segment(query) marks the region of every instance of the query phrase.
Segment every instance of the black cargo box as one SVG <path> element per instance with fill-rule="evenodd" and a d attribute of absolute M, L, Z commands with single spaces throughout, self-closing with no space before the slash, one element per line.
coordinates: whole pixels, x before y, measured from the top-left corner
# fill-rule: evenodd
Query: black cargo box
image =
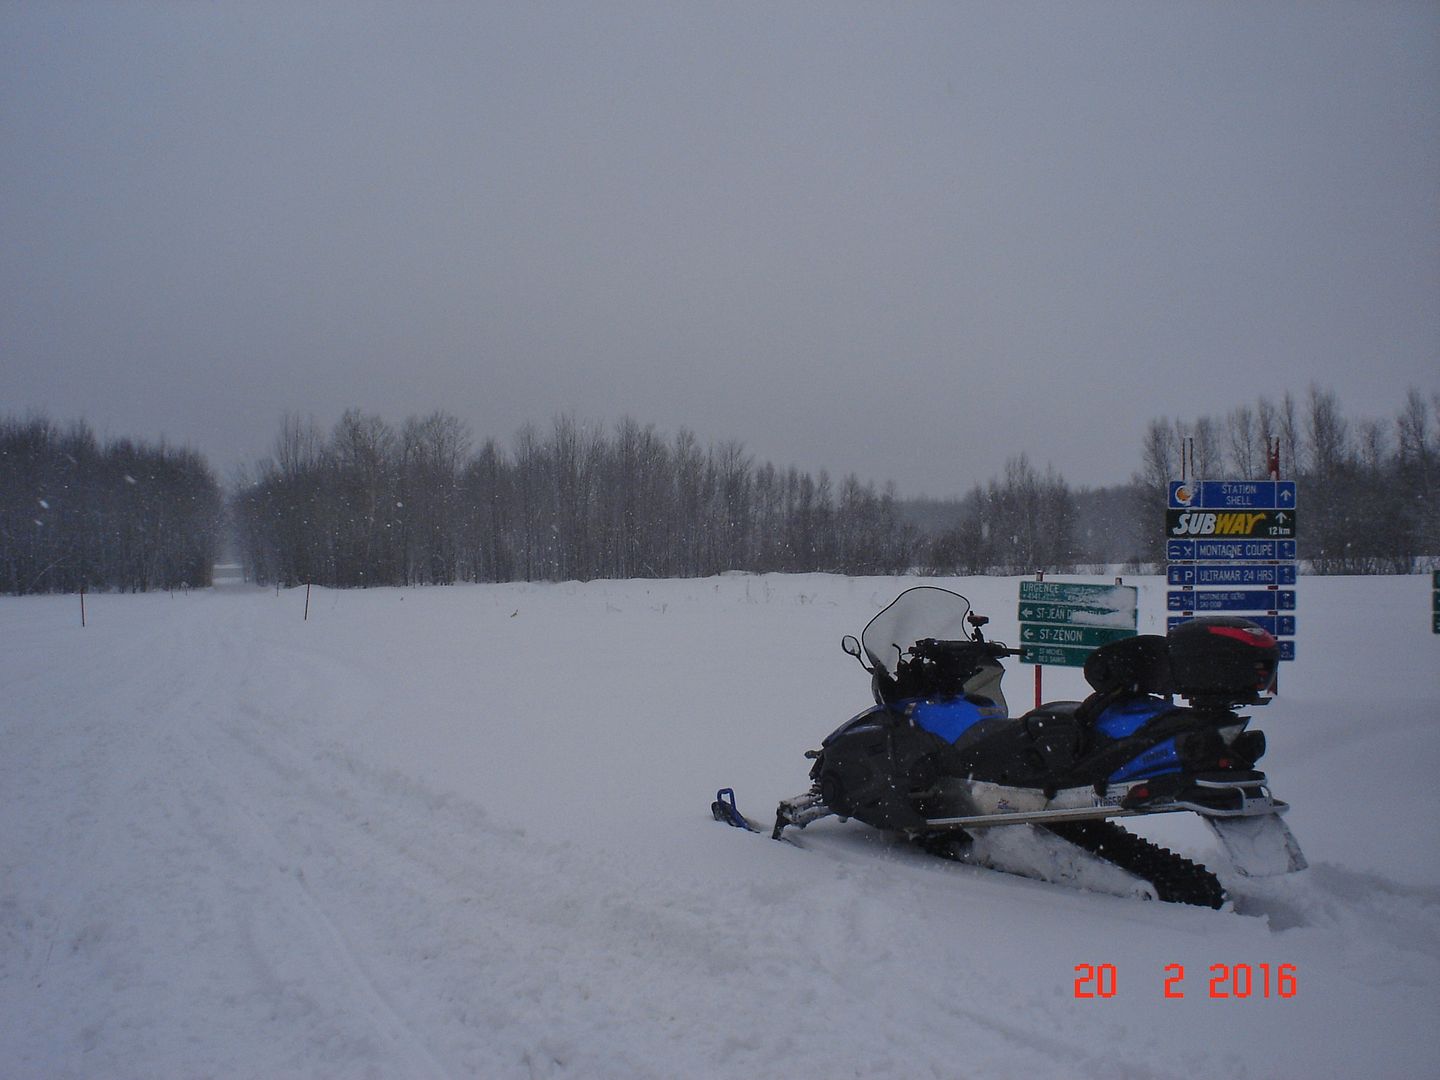
<path fill-rule="evenodd" d="M 1260 693 L 1273 685 L 1279 652 L 1275 637 L 1251 620 L 1235 617 L 1213 616 L 1199 618 L 1180 624 L 1167 634 L 1171 679 L 1176 693 L 1189 698 L 1223 698 L 1236 703 L 1257 700 Z"/>

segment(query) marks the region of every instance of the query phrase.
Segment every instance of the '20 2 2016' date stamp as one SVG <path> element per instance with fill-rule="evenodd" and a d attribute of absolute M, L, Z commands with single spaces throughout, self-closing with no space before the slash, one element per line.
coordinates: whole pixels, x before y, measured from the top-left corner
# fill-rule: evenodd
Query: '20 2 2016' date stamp
<path fill-rule="evenodd" d="M 1209 965 L 1198 995 L 1214 999 L 1249 1000 L 1277 998 L 1292 999 L 1298 995 L 1299 989 L 1297 964 L 1236 964 L 1217 963 Z M 1111 999 L 1121 992 L 1117 965 L 1080 963 L 1074 966 L 1074 998 L 1079 999 Z M 1157 985 L 1165 999 L 1184 999 L 1194 987 L 1187 983 L 1186 968 L 1180 964 L 1168 964 L 1152 985 Z"/>

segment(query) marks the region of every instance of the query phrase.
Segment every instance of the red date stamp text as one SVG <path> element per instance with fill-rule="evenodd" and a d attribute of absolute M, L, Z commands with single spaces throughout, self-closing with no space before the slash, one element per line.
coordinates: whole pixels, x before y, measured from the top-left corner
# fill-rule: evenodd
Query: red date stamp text
<path fill-rule="evenodd" d="M 1211 999 L 1245 1000 L 1296 997 L 1299 989 L 1297 965 L 1286 963 L 1277 965 L 1240 963 L 1236 964 L 1217 963 L 1210 965 L 1201 987 L 1187 986 L 1186 968 L 1180 964 L 1166 964 L 1159 980 L 1162 996 L 1167 999 L 1185 999 L 1188 990 Z M 1078 999 L 1107 999 L 1116 997 L 1120 990 L 1120 979 L 1116 965 L 1082 963 L 1074 966 L 1074 997 Z"/>

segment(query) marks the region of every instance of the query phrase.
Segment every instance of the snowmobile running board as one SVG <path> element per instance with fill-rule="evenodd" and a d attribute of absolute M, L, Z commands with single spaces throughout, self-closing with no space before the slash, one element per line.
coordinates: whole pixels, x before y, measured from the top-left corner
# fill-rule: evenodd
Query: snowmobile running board
<path fill-rule="evenodd" d="M 1222 808 L 1185 799 L 1153 803 L 1137 808 L 1123 808 L 1113 803 L 1087 806 L 1012 811 L 930 819 L 926 819 L 923 826 L 903 831 L 913 835 L 1020 824 L 1041 824 L 1105 820 L 1124 817 L 1157 815 L 1185 811 L 1194 812 L 1205 818 L 1230 819 L 1278 815 L 1287 812 L 1290 805 L 1265 793 L 1248 796 L 1242 786 L 1196 780 L 1198 786 L 1239 795 L 1239 806 L 1231 808 Z M 837 813 L 823 802 L 817 791 L 780 802 L 772 837 L 778 839 L 787 825 L 803 828 L 809 823 Z"/>
<path fill-rule="evenodd" d="M 1194 809 L 1180 804 L 1169 804 L 1152 809 L 1140 810 L 1125 810 L 1111 806 L 989 814 L 935 819 L 926 819 L 924 828 L 916 831 L 980 828 L 1013 824 L 1043 824 L 1055 822 L 1103 820 L 1113 818 L 1169 813 Z"/>
<path fill-rule="evenodd" d="M 925 820 L 925 829 L 979 828 L 1009 824 L 1044 824 L 1052 822 L 1081 821 L 1162 814 L 1186 811 L 1196 813 L 1205 818 L 1239 818 L 1284 814 L 1289 808 L 1288 804 L 1267 796 L 1248 798 L 1237 788 L 1230 788 L 1241 795 L 1242 805 L 1237 809 L 1219 809 L 1186 800 L 1152 804 L 1141 808 L 1126 809 L 1111 805 L 988 814 Z"/>

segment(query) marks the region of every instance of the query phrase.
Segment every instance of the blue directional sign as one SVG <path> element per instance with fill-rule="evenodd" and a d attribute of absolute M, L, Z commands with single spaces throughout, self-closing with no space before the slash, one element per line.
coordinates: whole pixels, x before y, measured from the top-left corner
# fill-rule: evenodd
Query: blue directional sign
<path fill-rule="evenodd" d="M 1296 594 L 1294 590 L 1281 590 L 1260 589 L 1256 590 L 1219 590 L 1209 591 L 1171 590 L 1167 592 L 1167 610 L 1174 611 L 1212 612 L 1277 611 L 1294 611 L 1296 606 Z"/>
<path fill-rule="evenodd" d="M 1244 618 L 1259 625 L 1273 636 L 1280 637 L 1293 637 L 1296 632 L 1296 618 L 1292 616 L 1279 616 L 1256 614 L 1246 614 Z M 1180 624 L 1190 621 L 1195 616 L 1172 616 L 1167 618 L 1167 629 L 1173 629 Z"/>
<path fill-rule="evenodd" d="M 1294 661 L 1296 654 L 1296 643 L 1293 637 L 1277 637 L 1278 657 L 1279 661 Z M 1168 620 L 1171 630 L 1175 626 L 1190 620 L 1185 618 Z M 1250 619 L 1269 629 L 1264 618 L 1245 616 Z M 1290 631 L 1293 633 L 1293 619 Z"/>
<path fill-rule="evenodd" d="M 1255 616 L 1253 619 L 1273 635 L 1279 637 L 1292 637 L 1296 635 L 1297 621 L 1295 616 Z"/>
<path fill-rule="evenodd" d="M 1293 588 L 1298 578 L 1298 513 L 1295 481 L 1266 480 L 1172 481 L 1168 486 L 1166 525 L 1167 584 L 1181 587 L 1166 592 L 1171 625 L 1199 615 L 1227 612 L 1264 614 L 1248 615 L 1282 640 L 1281 659 L 1294 660 L 1294 646 L 1296 594 Z"/>
<path fill-rule="evenodd" d="M 1283 585 L 1295 585 L 1297 576 L 1296 564 L 1213 563 L 1171 564 L 1167 570 L 1167 584 L 1183 586 L 1226 586 L 1237 587 Z"/>
<path fill-rule="evenodd" d="M 1296 505 L 1296 486 L 1294 481 L 1259 480 L 1255 481 L 1170 481 L 1168 506 L 1173 509 L 1187 508 L 1202 509 L 1293 509 Z"/>
<path fill-rule="evenodd" d="M 1297 542 L 1293 540 L 1180 540 L 1172 539 L 1167 541 L 1166 554 L 1167 561 L 1222 560 L 1235 561 L 1249 560 L 1256 561 L 1294 561 L 1297 557 Z"/>

